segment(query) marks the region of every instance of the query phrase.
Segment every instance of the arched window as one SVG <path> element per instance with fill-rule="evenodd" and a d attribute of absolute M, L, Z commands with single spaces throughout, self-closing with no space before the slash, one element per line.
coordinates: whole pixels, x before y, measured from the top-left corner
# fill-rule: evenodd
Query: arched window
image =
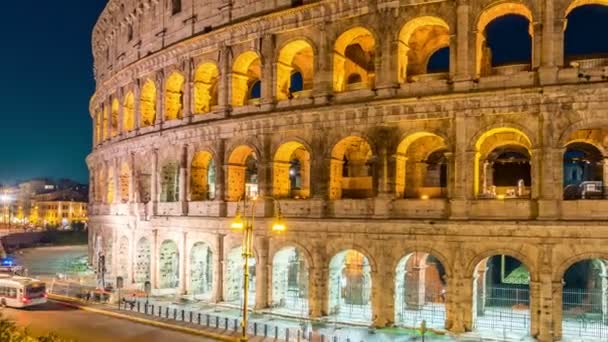
<path fill-rule="evenodd" d="M 171 5 L 172 3 L 172 9 L 171 7 L 172 15 L 175 15 L 181 12 L 182 10 L 182 1 L 180 0 L 172 0 Z"/>
<path fill-rule="evenodd" d="M 261 97 L 261 81 L 259 80 L 255 80 L 251 83 L 249 93 L 249 100 L 253 100 L 258 99 Z"/>
<path fill-rule="evenodd" d="M 333 79 L 334 91 L 341 92 L 351 89 L 369 88 L 373 88 L 375 84 L 375 52 L 376 44 L 374 36 L 366 29 L 362 27 L 355 27 L 343 33 L 336 41 L 334 48 L 334 66 Z M 355 73 L 360 75 L 361 81 L 357 83 L 349 83 L 349 76 Z"/>
<path fill-rule="evenodd" d="M 276 78 L 276 97 L 278 101 L 288 99 L 300 96 L 299 92 L 312 89 L 313 70 L 314 54 L 311 46 L 306 40 L 295 40 L 285 45 L 280 51 L 277 63 Z"/>
<path fill-rule="evenodd" d="M 431 55 L 428 59 L 427 68 L 427 73 L 437 73 L 448 72 L 449 70 L 450 49 L 446 46 L 441 48 L 437 50 L 433 53 Z"/>
<path fill-rule="evenodd" d="M 583 199 L 591 199 L 604 198 L 603 177 L 604 160 L 601 152 L 592 144 L 580 142 L 575 142 L 568 145 L 564 154 L 563 167 L 563 180 L 564 192 L 563 196 L 564 200 Z"/>
<path fill-rule="evenodd" d="M 298 71 L 294 71 L 291 75 L 290 82 L 290 86 L 289 91 L 291 96 L 292 94 L 303 90 L 304 89 L 303 78 L 302 73 Z"/>
<path fill-rule="evenodd" d="M 418 81 L 418 75 L 436 72 L 447 72 L 449 69 L 449 49 L 450 31 L 447 23 L 441 18 L 430 16 L 422 16 L 411 20 L 404 25 L 399 34 L 398 51 L 398 75 L 400 83 Z M 436 55 L 442 58 L 433 58 Z"/>
<path fill-rule="evenodd" d="M 567 15 L 566 27 L 564 35 L 564 55 L 566 63 L 576 60 L 604 57 L 608 54 L 608 39 L 597 39 L 598 32 L 608 32 L 608 6 L 602 5 L 584 5 L 573 9 Z"/>

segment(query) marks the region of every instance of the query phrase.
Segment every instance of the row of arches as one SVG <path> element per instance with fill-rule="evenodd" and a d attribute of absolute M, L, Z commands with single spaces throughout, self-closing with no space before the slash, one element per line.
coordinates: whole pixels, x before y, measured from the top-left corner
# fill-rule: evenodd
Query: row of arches
<path fill-rule="evenodd" d="M 401 257 L 395 265 L 392 283 L 375 284 L 377 268 L 370 256 L 358 248 L 342 250 L 329 258 L 326 278 L 326 287 L 316 283 L 311 276 L 316 266 L 307 251 L 296 245 L 288 244 L 276 250 L 270 257 L 268 284 L 269 299 L 266 304 L 272 312 L 303 317 L 311 316 L 311 300 L 317 301 L 318 286 L 325 289 L 327 307 L 321 311 L 332 320 L 354 323 L 370 323 L 378 306 L 374 306 L 374 286 L 386 291 L 386 287 L 393 287 L 393 297 L 384 300 L 393 300 L 394 324 L 405 327 L 418 327 L 424 319 L 428 327 L 441 330 L 446 329 L 447 306 L 450 301 L 449 285 L 452 272 L 441 254 L 413 252 Z M 517 339 L 531 335 L 531 308 L 538 299 L 532 297 L 530 268 L 521 260 L 510 255 L 494 254 L 480 259 L 473 269 L 471 299 L 472 330 Z M 242 304 L 243 266 L 241 246 L 234 246 L 226 252 L 222 275 L 216 273 L 219 260 L 206 242 L 193 243 L 187 258 L 180 257 L 180 249 L 175 241 L 168 239 L 160 243 L 157 259 L 158 281 L 155 288 L 162 290 L 174 289 L 198 300 L 213 301 L 215 284 L 221 277 L 223 286 L 221 297 L 224 302 L 238 305 Z M 563 287 L 561 295 L 562 333 L 565 338 L 582 338 L 598 341 L 608 336 L 605 319 L 608 314 L 608 302 L 604 295 L 608 287 L 605 259 L 589 258 L 570 263 L 563 271 Z M 117 274 L 131 280 L 136 285 L 152 279 L 152 247 L 148 238 L 142 238 L 136 243 L 133 262 L 133 278 L 128 277 L 128 238 L 122 237 L 119 241 Z M 260 289 L 257 285 L 256 272 L 258 268 L 257 254 L 250 262 L 251 282 L 248 305 L 258 307 L 256 291 Z M 188 276 L 182 274 L 180 262 L 188 262 Z M 182 281 L 188 281 L 189 285 L 183 288 Z"/>
<path fill-rule="evenodd" d="M 271 159 L 262 155 L 257 145 L 237 145 L 229 151 L 225 157 L 216 155 L 212 150 L 196 150 L 191 155 L 189 163 L 183 163 L 183 155 L 169 154 L 158 163 L 158 202 L 180 202 L 180 192 L 186 192 L 183 198 L 192 201 L 226 200 L 236 201 L 244 197 L 256 197 L 266 185 L 271 193 L 264 193 L 279 198 L 306 199 L 314 195 L 312 177 L 322 180 L 320 173 L 328 174 L 327 198 L 331 200 L 371 198 L 378 194 L 378 183 L 385 164 L 371 140 L 363 136 L 349 136 L 338 141 L 331 150 L 328 160 L 314 165 L 310 145 L 300 140 L 287 141 L 277 147 Z M 539 153 L 531 139 L 521 130 L 510 126 L 489 129 L 477 137 L 472 155 L 473 195 L 480 199 L 504 199 L 531 198 L 534 169 L 537 165 Z M 453 147 L 442 135 L 430 132 L 417 132 L 407 136 L 397 145 L 394 153 L 386 158 L 394 183 L 392 191 L 396 198 L 425 199 L 448 198 L 454 164 Z M 605 128 L 577 129 L 567 138 L 563 151 L 563 200 L 605 198 L 608 167 L 603 143 L 607 135 Z M 145 160 L 135 164 L 127 160 L 114 166 L 94 168 L 92 181 L 95 202 L 126 203 L 135 200 L 143 201 L 151 196 L 152 170 L 146 168 Z M 218 182 L 218 174 L 225 174 L 225 184 Z M 225 186 L 225 193 L 217 194 Z"/>
<path fill-rule="evenodd" d="M 319 68 L 317 48 L 311 40 L 304 38 L 289 41 L 279 48 L 273 60 L 272 76 L 269 80 L 263 69 L 270 58 L 252 49 L 235 56 L 227 76 L 223 76 L 215 62 L 204 61 L 194 68 L 191 75 L 178 70 L 170 71 L 161 85 L 151 79 L 144 80 L 139 90 L 139 98 L 136 104 L 134 90 L 128 90 L 121 100 L 115 95 L 95 113 L 95 142 L 100 143 L 123 132 L 129 132 L 138 127 L 152 126 L 160 120 L 169 121 L 183 118 L 185 113 L 203 114 L 212 111 L 214 107 L 220 104 L 220 83 L 229 81 L 230 94 L 224 104 L 236 107 L 258 103 L 262 97 L 280 101 L 309 96 L 315 82 L 315 75 Z M 501 72 L 496 67 L 506 64 L 522 64 L 522 70 L 530 70 L 531 60 L 538 52 L 533 50 L 534 20 L 531 10 L 521 3 L 500 3 L 487 8 L 478 19 L 475 42 L 475 68 L 477 76 L 486 76 Z M 402 27 L 396 38 L 396 60 L 393 77 L 397 83 L 416 82 L 422 75 L 435 74 L 433 77 L 446 78 L 450 67 L 450 39 L 453 30 L 441 17 L 423 16 L 411 20 Z M 371 29 L 357 25 L 340 34 L 333 45 L 332 58 L 332 90 L 337 93 L 350 90 L 375 89 L 377 71 L 381 68 L 379 36 Z M 577 18 L 589 16 L 599 24 L 608 14 L 605 6 L 574 3 L 568 10 L 566 17 L 575 16 L 565 28 L 566 52 L 571 50 L 588 58 L 607 53 L 608 48 L 591 39 L 596 29 L 587 25 L 587 21 Z M 570 41 L 577 47 L 569 49 Z M 162 118 L 157 115 L 160 110 L 163 114 Z M 273 82 L 269 88 L 265 82 Z M 572 30 L 578 34 L 571 37 Z"/>

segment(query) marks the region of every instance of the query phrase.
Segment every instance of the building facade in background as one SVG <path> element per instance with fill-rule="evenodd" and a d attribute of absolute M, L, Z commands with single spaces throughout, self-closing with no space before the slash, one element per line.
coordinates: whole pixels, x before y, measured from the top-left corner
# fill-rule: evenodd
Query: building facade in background
<path fill-rule="evenodd" d="M 550 341 L 581 335 L 586 340 L 605 339 L 608 313 L 606 267 L 608 256 L 608 58 L 594 50 L 600 43 L 589 38 L 589 48 L 579 55 L 566 54 L 571 30 L 577 30 L 573 16 L 590 7 L 605 10 L 605 1 L 540 0 L 530 1 L 459 0 L 455 1 L 272 1 L 110 0 L 92 33 L 97 89 L 90 103 L 94 149 L 87 159 L 90 175 L 90 259 L 95 266 L 102 255 L 112 279 L 121 275 L 130 288 L 141 288 L 149 280 L 156 294 L 174 294 L 237 306 L 242 299 L 242 236 L 228 229 L 237 212 L 255 212 L 255 253 L 250 300 L 253 307 L 289 315 L 384 326 L 419 326 L 424 319 L 430 327 L 461 333 L 473 331 Z M 280 235 L 270 234 L 271 221 L 280 208 L 288 230 Z M 501 25 L 510 33 L 507 40 L 493 33 Z M 239 200 L 258 196 L 255 210 Z M 508 47 L 519 41 L 523 54 Z"/>

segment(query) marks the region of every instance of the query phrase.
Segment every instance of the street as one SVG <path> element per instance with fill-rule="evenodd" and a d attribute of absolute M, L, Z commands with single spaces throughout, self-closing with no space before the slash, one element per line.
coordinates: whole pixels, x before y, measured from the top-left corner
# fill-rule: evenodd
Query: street
<path fill-rule="evenodd" d="M 7 308 L 2 310 L 3 316 L 15 321 L 20 327 L 27 327 L 32 334 L 39 336 L 52 332 L 64 338 L 74 340 L 74 342 L 162 342 L 171 341 L 190 342 L 213 341 L 212 339 L 181 333 L 97 314 L 68 307 L 55 302 L 50 302 L 45 305 L 24 310 L 19 310 Z"/>

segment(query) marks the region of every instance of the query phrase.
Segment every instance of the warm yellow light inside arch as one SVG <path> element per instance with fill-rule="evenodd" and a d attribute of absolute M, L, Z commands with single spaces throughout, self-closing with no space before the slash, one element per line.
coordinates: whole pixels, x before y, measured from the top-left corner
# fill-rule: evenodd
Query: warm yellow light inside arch
<path fill-rule="evenodd" d="M 498 127 L 484 132 L 477 140 L 475 144 L 474 173 L 474 194 L 478 196 L 480 185 L 480 170 L 481 160 L 486 158 L 492 151 L 499 147 L 509 145 L 524 147 L 531 156 L 532 143 L 528 136 L 518 129 L 509 127 Z"/>
<path fill-rule="evenodd" d="M 296 141 L 290 141 L 281 145 L 277 150 L 274 157 L 273 166 L 273 195 L 278 198 L 290 197 L 291 193 L 290 170 L 292 160 L 298 160 L 300 163 L 301 186 L 300 193 L 296 195 L 302 198 L 306 198 L 310 196 L 310 154 L 304 145 Z"/>
<path fill-rule="evenodd" d="M 190 176 L 191 187 L 190 191 L 191 193 L 191 201 L 199 201 L 208 200 L 209 186 L 208 180 L 209 170 L 213 157 L 211 153 L 207 151 L 197 151 L 192 160 Z"/>
<path fill-rule="evenodd" d="M 443 19 L 432 16 L 423 16 L 412 19 L 405 24 L 400 31 L 399 35 L 398 58 L 398 79 L 400 83 L 406 82 L 407 76 L 408 55 L 410 40 L 415 31 L 426 26 L 436 26 L 444 28 L 449 33 L 449 26 Z M 444 39 L 449 45 L 449 35 Z"/>
<path fill-rule="evenodd" d="M 314 56 L 312 46 L 306 41 L 301 39 L 290 42 L 281 49 L 278 57 L 277 70 L 277 80 L 276 84 L 277 90 L 277 100 L 283 100 L 288 98 L 290 83 L 292 72 L 297 71 L 302 74 L 304 90 L 311 88 L 313 74 Z"/>
<path fill-rule="evenodd" d="M 345 57 L 346 48 L 350 45 L 356 42 L 360 44 L 364 51 L 374 51 L 376 44 L 375 39 L 372 33 L 366 28 L 358 26 L 350 29 L 340 35 L 334 45 L 334 52 L 333 57 L 334 61 L 333 74 L 333 83 L 334 91 L 341 92 L 345 90 L 346 86 L 346 67 L 347 60 Z"/>
<path fill-rule="evenodd" d="M 238 56 L 233 64 L 232 83 L 232 106 L 242 106 L 246 104 L 249 99 L 249 88 L 252 83 L 257 80 L 261 80 L 261 60 L 258 54 L 253 51 L 247 51 Z"/>
<path fill-rule="evenodd" d="M 443 138 L 433 133 L 423 131 L 410 134 L 401 141 L 397 148 L 397 152 L 395 156 L 396 161 L 395 166 L 395 190 L 397 197 L 403 197 L 406 193 L 406 187 L 411 188 L 413 184 L 408 183 L 406 177 L 409 177 L 407 173 L 408 163 L 418 163 L 422 160 L 412 160 L 412 152 L 417 155 L 415 159 L 423 159 L 420 155 L 424 155 L 424 159 L 425 159 L 434 152 L 439 150 L 446 149 L 447 147 Z M 414 144 L 419 142 L 423 143 L 424 149 L 419 151 L 420 146 Z"/>
<path fill-rule="evenodd" d="M 479 17 L 477 25 L 476 46 L 476 73 L 479 77 L 481 75 L 483 46 L 485 39 L 485 30 L 488 24 L 497 18 L 508 15 L 519 15 L 525 17 L 530 22 L 529 31 L 530 36 L 533 36 L 533 18 L 532 13 L 528 7 L 520 3 L 508 2 L 495 5 L 484 10 Z"/>
<path fill-rule="evenodd" d="M 114 187 L 115 186 L 114 181 L 114 170 L 113 168 L 109 168 L 107 169 L 106 188 L 107 189 L 106 196 L 106 203 L 114 203 L 115 198 L 115 194 Z"/>
<path fill-rule="evenodd" d="M 245 194 L 246 168 L 247 157 L 251 156 L 256 157 L 255 154 L 254 149 L 246 145 L 240 145 L 234 149 L 230 155 L 228 162 L 228 183 L 227 196 L 229 201 L 236 201 L 242 198 Z"/>
<path fill-rule="evenodd" d="M 198 65 L 194 77 L 194 109 L 195 113 L 206 113 L 211 111 L 212 106 L 217 105 L 218 101 L 217 94 L 217 84 L 219 76 L 219 71 L 216 64 L 209 62 Z"/>
<path fill-rule="evenodd" d="M 110 125 L 111 125 L 110 130 L 111 137 L 115 137 L 118 133 L 119 108 L 120 107 L 119 102 L 115 97 L 112 102 L 111 108 Z"/>
<path fill-rule="evenodd" d="M 608 6 L 608 0 L 573 0 L 566 9 L 564 14 L 564 18 L 567 18 L 571 11 L 575 9 L 576 8 L 587 5 L 597 5 Z"/>
<path fill-rule="evenodd" d="M 109 115 L 110 115 L 107 107 L 104 107 L 102 117 L 103 115 L 102 124 L 102 138 L 104 141 L 108 139 L 110 135 L 109 129 L 111 128 L 108 125 L 110 120 Z"/>
<path fill-rule="evenodd" d="M 153 81 L 147 80 L 144 84 L 141 90 L 140 101 L 141 123 L 141 127 L 146 127 L 154 125 L 156 118 L 156 87 Z"/>
<path fill-rule="evenodd" d="M 166 81 L 165 98 L 165 120 L 170 121 L 168 120 L 182 119 L 183 103 L 183 90 L 185 79 L 181 73 L 177 72 L 172 72 Z"/>
<path fill-rule="evenodd" d="M 123 132 L 128 132 L 132 131 L 135 127 L 135 100 L 133 92 L 128 92 L 125 98 L 123 108 Z"/>
<path fill-rule="evenodd" d="M 121 164 L 119 180 L 119 190 L 120 200 L 123 204 L 129 202 L 131 171 L 128 162 L 122 162 Z"/>

